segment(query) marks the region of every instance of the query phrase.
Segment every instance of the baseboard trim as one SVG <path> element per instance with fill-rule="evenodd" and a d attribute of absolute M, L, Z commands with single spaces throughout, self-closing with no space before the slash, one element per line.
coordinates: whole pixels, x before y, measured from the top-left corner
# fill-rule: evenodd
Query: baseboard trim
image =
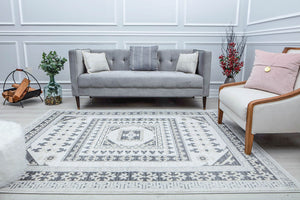
<path fill-rule="evenodd" d="M 63 89 L 62 91 L 63 97 L 73 97 L 72 92 L 72 90 L 70 89 Z M 209 98 L 214 98 L 218 97 L 218 89 L 210 89 L 210 93 Z M 3 90 L 3 89 L 1 87 L 0 92 L 1 94 Z M 42 96 L 43 98 L 43 94 L 41 94 Z"/>
<path fill-rule="evenodd" d="M 210 93 L 209 97 L 212 98 L 217 98 L 218 96 L 219 90 L 217 89 L 210 89 Z"/>
<path fill-rule="evenodd" d="M 72 92 L 72 90 L 70 89 L 64 89 L 62 90 L 63 96 L 64 97 L 73 97 Z"/>

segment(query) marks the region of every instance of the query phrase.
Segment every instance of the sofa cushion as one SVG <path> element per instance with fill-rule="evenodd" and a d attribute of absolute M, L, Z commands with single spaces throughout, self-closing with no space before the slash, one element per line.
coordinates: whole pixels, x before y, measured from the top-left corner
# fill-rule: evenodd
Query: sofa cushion
<path fill-rule="evenodd" d="M 84 63 L 86 67 L 88 73 L 91 73 L 103 71 L 109 71 L 110 69 L 107 62 L 106 58 L 105 53 L 91 53 L 83 51 L 82 52 L 84 60 Z"/>
<path fill-rule="evenodd" d="M 159 67 L 158 71 L 176 71 L 176 68 L 179 57 L 180 54 L 182 53 L 186 54 L 193 53 L 193 50 L 189 50 L 187 49 L 183 50 L 179 49 L 174 49 L 170 50 L 168 49 L 158 50 Z"/>
<path fill-rule="evenodd" d="M 196 53 L 188 54 L 180 54 L 179 57 L 176 68 L 176 72 L 177 71 L 188 73 L 192 73 L 195 74 L 197 66 L 198 60 L 198 52 L 194 52 Z"/>
<path fill-rule="evenodd" d="M 109 65 L 110 70 L 114 71 L 129 70 L 130 70 L 129 64 L 130 58 L 130 50 L 124 49 L 90 49 L 92 50 L 88 50 L 88 52 L 95 53 L 101 53 L 105 52 L 106 53 L 106 57 Z M 187 49 L 160 49 L 162 50 L 158 50 L 158 55 L 159 65 L 158 70 L 161 71 L 175 71 L 176 69 L 177 62 L 180 54 L 182 53 L 187 54 L 195 52 L 195 50 Z M 203 64 L 202 63 L 202 54 L 205 52 L 203 51 L 198 50 L 199 56 L 199 63 Z M 200 68 L 196 70 L 201 70 L 201 68 Z"/>
<path fill-rule="evenodd" d="M 255 50 L 255 59 L 253 68 L 251 73 L 245 85 L 245 87 L 249 88 L 258 89 L 279 94 L 284 94 L 293 91 L 296 79 L 298 74 L 300 63 L 300 54 L 287 53 L 272 53 L 266 52 L 259 50 Z"/>
<path fill-rule="evenodd" d="M 96 50 L 90 50 L 91 53 L 103 53 L 103 51 L 106 55 L 106 58 L 108 62 L 110 70 L 115 70 L 119 71 L 124 70 L 130 70 L 129 66 L 130 52 L 129 50 L 119 49 L 108 49 L 110 50 L 104 49 L 100 49 Z"/>
<path fill-rule="evenodd" d="M 105 71 L 97 73 L 87 74 L 88 73 L 83 74 L 78 77 L 78 84 L 80 88 L 141 88 L 202 88 L 203 84 L 203 80 L 202 76 L 194 74 L 187 74 L 180 72 L 153 71 L 152 71 Z"/>
<path fill-rule="evenodd" d="M 243 120 L 245 121 L 246 120 L 247 108 L 249 103 L 254 100 L 278 96 L 277 94 L 267 92 L 260 90 L 246 88 L 245 89 L 243 85 L 239 86 L 229 87 L 226 87 L 220 91 L 219 97 L 220 101 Z"/>
<path fill-rule="evenodd" d="M 130 49 L 130 69 L 134 71 L 157 71 L 159 62 L 157 56 L 158 46 L 142 47 L 144 46 L 131 46 Z"/>

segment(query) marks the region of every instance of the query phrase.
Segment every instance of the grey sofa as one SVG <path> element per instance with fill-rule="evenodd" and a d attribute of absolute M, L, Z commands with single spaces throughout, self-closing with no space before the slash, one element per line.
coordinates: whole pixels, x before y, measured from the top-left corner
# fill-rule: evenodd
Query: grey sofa
<path fill-rule="evenodd" d="M 76 97 L 77 108 L 80 109 L 80 96 L 105 97 L 188 97 L 203 96 L 203 107 L 205 110 L 206 104 L 206 98 L 209 94 L 210 77 L 211 69 L 211 52 L 201 50 L 158 50 L 159 67 L 158 71 L 130 71 L 129 63 L 130 51 L 118 49 L 112 50 L 90 50 L 91 53 L 100 53 L 105 52 L 108 63 L 111 71 L 105 71 L 91 74 L 87 73 L 84 64 L 81 49 L 69 50 L 69 58 L 72 89 L 72 94 Z M 199 60 L 196 72 L 196 74 L 189 74 L 175 71 L 178 58 L 180 53 L 192 53 L 195 51 L 199 51 Z"/>

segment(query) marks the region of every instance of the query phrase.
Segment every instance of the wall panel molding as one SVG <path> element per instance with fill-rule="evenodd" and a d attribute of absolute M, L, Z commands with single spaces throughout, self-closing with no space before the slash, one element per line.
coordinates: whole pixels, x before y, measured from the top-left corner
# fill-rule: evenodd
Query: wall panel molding
<path fill-rule="evenodd" d="M 15 13 L 14 9 L 15 5 L 13 1 L 14 0 L 8 0 L 10 5 L 10 11 L 11 19 L 13 20 L 9 21 L 6 21 L 8 22 L 4 21 L 0 22 L 0 25 L 6 25 L 8 26 L 13 25 L 11 26 L 15 25 L 16 21 L 15 23 Z"/>
<path fill-rule="evenodd" d="M 1 65 L 0 84 L 2 83 L 3 84 L 7 75 L 12 71 L 16 69 L 17 68 L 21 68 L 20 56 L 18 46 L 18 42 L 16 41 L 0 41 L 0 49 L 2 45 L 6 45 L 5 47 L 4 54 L 5 55 L 4 60 L 2 60 L 0 65 Z M 17 82 L 20 78 L 20 74 L 16 74 L 15 78 Z M 8 46 L 12 46 L 13 48 L 13 50 L 8 50 L 10 49 L 6 47 Z M 9 60 L 8 58 L 6 61 L 6 56 L 9 56 Z M 6 55 L 5 53 L 7 53 L 10 52 L 9 55 Z M 1 60 L 2 58 L 4 57 L 1 57 Z"/>
<path fill-rule="evenodd" d="M 291 45 L 300 45 L 300 40 L 298 41 L 257 41 L 247 42 L 247 45 L 262 45 L 271 46 L 286 45 L 286 44 Z"/>
<path fill-rule="evenodd" d="M 232 25 L 233 26 L 238 26 L 239 22 L 240 5 L 240 0 L 236 0 L 237 4 L 237 7 L 235 11 L 235 16 L 234 23 L 188 23 L 187 20 L 187 4 L 188 0 L 184 0 L 184 26 L 209 26 L 213 27 L 228 26 Z"/>
<path fill-rule="evenodd" d="M 68 49 L 75 48 L 123 48 L 128 49 L 130 45 L 159 45 L 161 49 L 172 48 L 197 48 L 211 51 L 213 56 L 212 65 L 212 74 L 210 96 L 217 97 L 219 85 L 223 84 L 223 77 L 219 68 L 218 58 L 221 48 L 222 40 L 226 35 L 225 28 L 229 25 L 234 25 L 237 36 L 248 35 L 248 40 L 243 59 L 251 65 L 254 58 L 254 49 L 258 48 L 268 50 L 278 51 L 286 46 L 293 46 L 300 47 L 299 35 L 300 31 L 300 25 L 298 21 L 300 14 L 295 6 L 289 9 L 288 5 L 300 5 L 300 0 L 288 0 L 284 2 L 275 1 L 241 0 L 214 0 L 204 3 L 199 0 L 80 0 L 74 0 L 74 6 L 68 7 L 72 0 L 66 0 L 62 3 L 58 0 L 1 0 L 4 12 L 0 24 L 0 50 L 4 53 L 0 59 L 4 59 L 1 66 L 4 66 L 0 82 L 0 91 L 4 81 L 3 76 L 14 67 L 31 68 L 42 85 L 48 84 L 48 79 L 43 71 L 37 68 L 42 51 L 56 50 L 60 56 L 66 57 Z M 60 73 L 56 80 L 64 87 L 64 95 L 71 96 L 69 71 L 65 70 Z M 252 66 L 245 66 L 236 79 L 243 80 L 248 77 Z M 91 10 L 90 15 L 79 17 L 81 6 L 84 12 Z M 57 8 L 50 2 L 60 2 L 62 7 Z M 267 9 L 268 1 L 275 5 Z M 221 6 L 218 10 L 214 4 L 219 2 Z M 51 12 L 59 14 L 55 16 L 47 16 Z M 94 7 L 103 4 L 102 9 Z M 71 12 L 63 12 L 66 8 Z M 30 8 L 35 5 L 36 10 Z M 66 69 L 70 66 L 65 65 Z M 46 5 L 50 6 L 49 10 Z M 228 10 L 220 10 L 226 8 Z"/>
<path fill-rule="evenodd" d="M 207 45 L 221 45 L 222 43 L 222 41 L 211 41 L 207 42 L 201 41 L 189 41 L 187 42 L 183 42 L 183 46 L 185 50 L 188 44 L 189 45 L 194 45 L 192 44 L 200 45 L 198 44 L 202 45 L 200 44 Z"/>
<path fill-rule="evenodd" d="M 208 31 L 186 31 L 182 32 L 176 31 L 164 31 L 166 32 L 158 31 L 0 31 L 0 36 L 141 36 L 164 37 L 171 37 L 169 36 L 176 37 L 221 37 L 226 36 L 226 31 L 222 32 L 220 31 L 216 32 Z M 237 35 L 240 36 L 244 34 L 243 32 L 236 32 Z"/>
<path fill-rule="evenodd" d="M 17 60 L 17 65 L 19 65 L 15 67 L 20 67 L 21 65 L 20 58 L 20 54 L 18 46 L 18 42 L 16 41 L 0 41 L 0 45 L 14 45 L 15 47 L 15 53 Z"/>
<path fill-rule="evenodd" d="M 173 0 L 171 1 L 175 2 L 175 13 L 174 22 L 130 22 L 127 20 L 126 19 L 126 13 L 129 13 L 127 12 L 126 11 L 126 2 L 129 0 L 123 0 L 123 26 L 178 26 L 179 24 L 178 25 L 179 7 L 179 0 Z M 157 4 L 156 7 L 158 6 Z M 156 13 L 157 14 L 160 12 Z M 163 2 L 162 0 L 161 2 Z"/>
<path fill-rule="evenodd" d="M 116 41 L 23 41 L 23 45 L 24 53 L 23 51 L 25 62 L 25 67 L 28 68 L 29 66 L 28 58 L 28 54 L 27 49 L 29 45 L 64 45 L 62 44 L 70 45 L 75 44 L 73 45 L 80 44 L 93 45 L 97 44 L 101 45 L 102 44 L 111 44 L 115 46 L 116 49 L 118 46 L 118 42 Z M 70 83 L 70 81 L 65 81 L 66 82 L 66 83 Z M 63 80 L 62 82 L 60 82 L 60 83 L 64 82 Z"/>
<path fill-rule="evenodd" d="M 16 45 L 17 43 L 17 41 L 0 41 L 0 46 L 1 44 L 3 45 L 7 44 L 5 45 L 9 44 L 7 45 L 11 44 Z"/>
<path fill-rule="evenodd" d="M 123 46 L 125 49 L 129 49 L 130 46 L 141 45 L 147 45 L 145 46 L 150 45 L 173 45 L 175 49 L 178 49 L 178 42 L 176 41 L 124 41 Z"/>
<path fill-rule="evenodd" d="M 264 29 L 253 31 L 247 31 L 245 34 L 248 36 L 253 36 L 270 35 L 280 34 L 293 33 L 299 33 L 300 31 L 300 26 L 289 26 L 291 27 L 276 28 L 268 29 Z"/>
<path fill-rule="evenodd" d="M 247 20 L 247 24 L 248 26 L 264 23 L 275 21 L 277 21 L 281 20 L 295 17 L 299 17 L 300 16 L 300 12 L 297 12 L 289 14 L 283 15 L 279 15 L 272 17 L 264 18 L 259 20 L 255 20 L 251 21 L 250 19 L 251 13 L 251 4 L 252 0 L 247 0 L 249 1 L 248 4 L 248 9 Z"/>
<path fill-rule="evenodd" d="M 275 17 L 266 18 L 261 20 L 249 21 L 249 19 L 248 17 L 247 24 L 248 25 L 252 25 L 264 23 L 268 22 L 277 21 L 289 18 L 298 17 L 300 16 L 300 12 L 298 13 L 297 13 L 286 15 L 282 15 Z"/>
<path fill-rule="evenodd" d="M 111 37 L 118 36 L 140 36 L 163 37 L 222 37 L 226 36 L 226 32 L 204 32 L 206 31 L 200 32 L 164 32 L 142 31 L 0 31 L 0 36 L 113 36 Z M 249 36 L 272 35 L 278 34 L 295 33 L 300 33 L 300 26 L 293 26 L 289 27 L 269 29 L 265 29 L 253 31 L 241 32 L 236 32 L 236 36 L 240 36 L 244 35 Z"/>
<path fill-rule="evenodd" d="M 57 22 L 59 21 L 39 22 L 31 21 L 27 22 L 24 20 L 24 16 L 22 0 L 18 0 L 19 4 L 20 23 L 21 23 L 22 26 L 117 26 L 117 0 L 110 0 L 114 2 L 114 6 L 113 10 L 114 20 L 110 22 Z"/>

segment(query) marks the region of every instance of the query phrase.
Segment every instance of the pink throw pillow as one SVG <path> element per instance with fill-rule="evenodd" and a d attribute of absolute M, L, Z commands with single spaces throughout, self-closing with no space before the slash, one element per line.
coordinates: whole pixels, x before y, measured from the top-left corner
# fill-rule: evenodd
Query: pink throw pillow
<path fill-rule="evenodd" d="M 258 89 L 278 94 L 284 94 L 290 92 L 294 90 L 294 86 L 299 69 L 300 63 L 300 54 L 292 53 L 272 53 L 266 52 L 259 50 L 255 50 L 255 59 L 253 68 L 250 76 L 245 85 L 246 88 Z"/>

